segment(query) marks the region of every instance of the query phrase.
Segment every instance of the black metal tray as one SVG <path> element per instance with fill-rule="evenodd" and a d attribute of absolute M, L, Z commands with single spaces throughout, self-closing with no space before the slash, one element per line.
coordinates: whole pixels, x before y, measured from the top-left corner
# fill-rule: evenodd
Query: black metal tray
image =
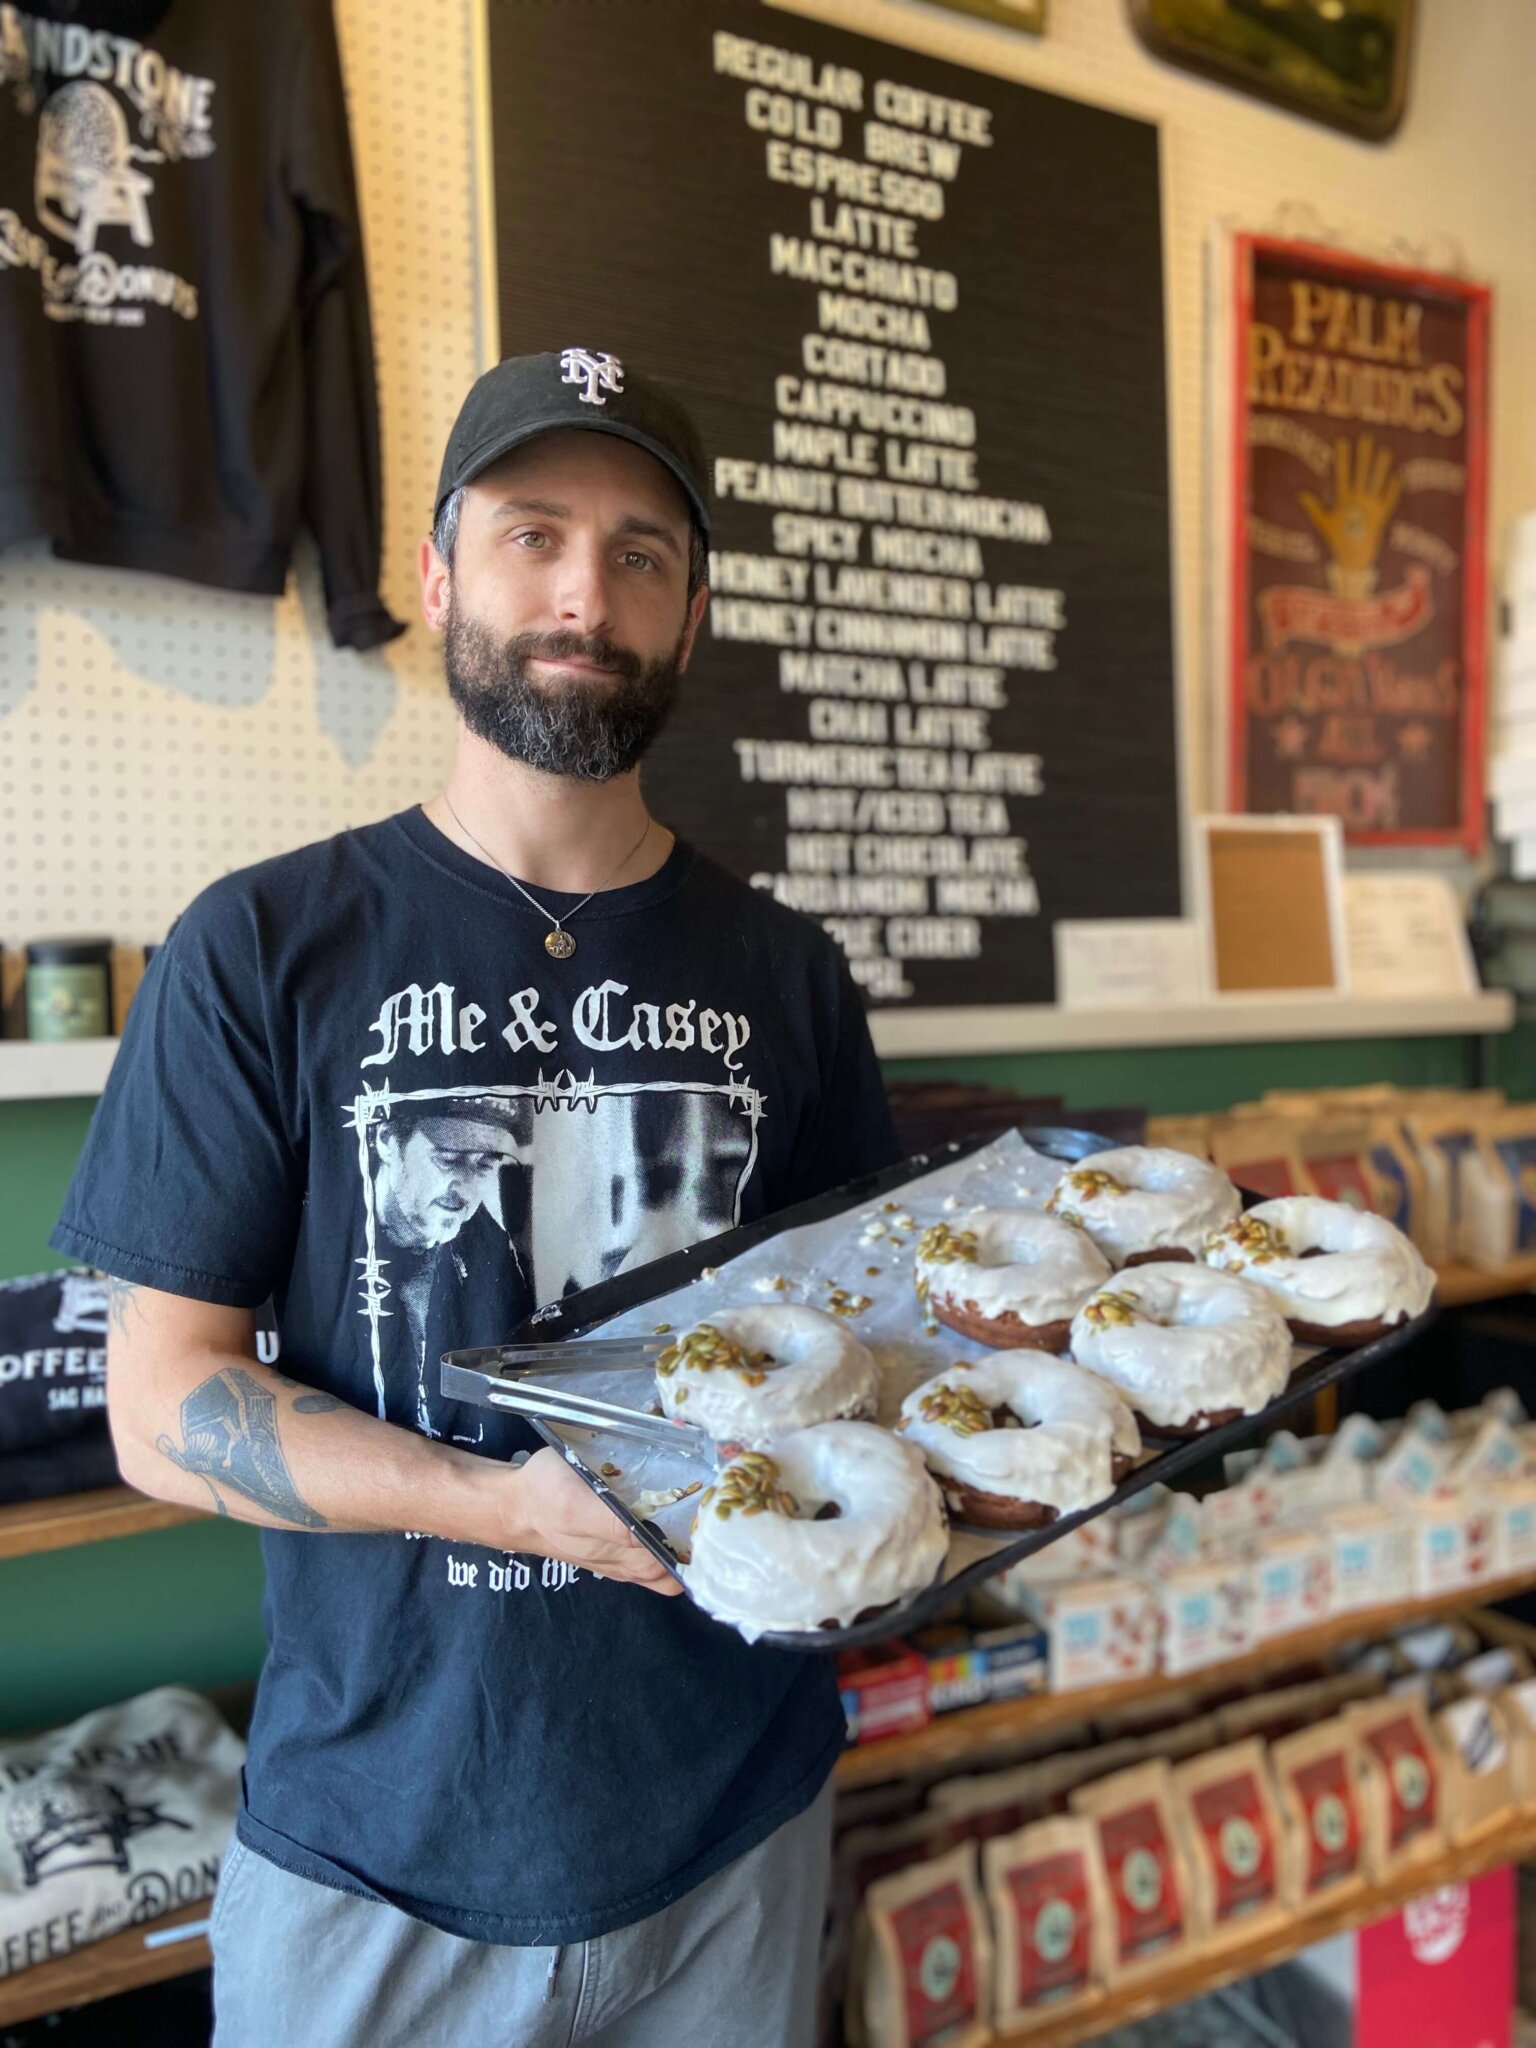
<path fill-rule="evenodd" d="M 963 1530 L 995 1546 L 900 1604 L 847 1627 L 809 1631 L 770 1631 L 755 1640 L 793 1650 L 835 1651 L 876 1643 L 924 1625 L 968 1591 L 1155 1484 L 1169 1484 L 1181 1475 L 1271 1434 L 1275 1426 L 1329 1387 L 1386 1359 L 1413 1341 L 1435 1316 L 1432 1309 L 1361 1348 L 1311 1352 L 1298 1364 L 1286 1389 L 1263 1409 L 1166 1447 L 1138 1466 L 1108 1498 L 1060 1518 L 1045 1528 L 1013 1536 Z M 823 1221 L 864 1204 L 997 1142 L 994 1134 L 941 1147 L 750 1224 L 728 1231 L 539 1309 L 508 1340 L 509 1345 L 572 1339 L 667 1294 L 787 1230 Z M 530 1418 L 532 1426 L 627 1525 L 673 1576 L 680 1577 L 679 1558 L 662 1532 L 636 1515 L 557 1430 Z M 443 1395 L 483 1405 L 495 1380 L 492 1351 L 445 1353 L 440 1371 Z M 1069 1163 L 1111 1147 L 1112 1141 L 1090 1132 L 1054 1127 L 1024 1127 L 1017 1134 L 1032 1149 Z M 1245 1208 L 1264 1197 L 1241 1189 Z"/>

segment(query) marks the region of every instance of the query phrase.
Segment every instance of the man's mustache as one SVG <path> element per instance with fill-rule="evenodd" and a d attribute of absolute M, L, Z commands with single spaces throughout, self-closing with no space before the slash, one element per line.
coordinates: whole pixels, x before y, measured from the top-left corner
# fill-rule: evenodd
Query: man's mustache
<path fill-rule="evenodd" d="M 578 660 L 603 668 L 626 680 L 635 680 L 642 671 L 642 662 L 635 653 L 601 636 L 587 636 L 572 632 L 542 633 L 529 632 L 517 636 L 507 643 L 506 652 L 509 659 L 520 662 L 530 659 L 551 660 Z"/>

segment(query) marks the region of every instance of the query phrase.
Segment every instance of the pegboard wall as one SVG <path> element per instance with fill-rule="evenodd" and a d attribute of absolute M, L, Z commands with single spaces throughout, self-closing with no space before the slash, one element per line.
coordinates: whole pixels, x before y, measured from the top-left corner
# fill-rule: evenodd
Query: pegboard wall
<path fill-rule="evenodd" d="M 33 546 L 0 556 L 0 941 L 10 948 L 42 933 L 99 930 L 129 941 L 155 940 L 198 888 L 229 869 L 386 814 L 432 793 L 450 760 L 453 728 L 436 642 L 420 624 L 386 650 L 363 657 L 330 648 L 311 554 L 281 602 L 230 596 L 154 578 L 60 564 Z M 1536 504 L 1536 425 L 1526 404 L 1536 309 L 1536 138 L 1528 87 L 1536 71 L 1536 7 L 1523 0 L 1423 0 L 1408 115 L 1392 144 L 1361 144 L 1153 62 L 1132 37 L 1123 0 L 1051 0 L 1049 34 L 1041 41 L 910 0 L 793 0 L 797 11 L 936 56 L 1161 121 L 1164 139 L 1177 615 L 1187 790 L 1198 804 L 1208 800 L 1207 569 L 1212 560 L 1205 474 L 1205 257 L 1216 224 L 1278 229 L 1467 272 L 1494 286 L 1491 537 L 1495 548 L 1514 513 Z M 477 365 L 470 0 L 336 0 L 369 252 L 387 481 L 384 595 L 397 614 L 417 620 L 415 559 L 447 430 Z M 524 5 L 585 5 L 598 35 L 605 8 L 645 7 L 649 0 L 521 0 Z"/>

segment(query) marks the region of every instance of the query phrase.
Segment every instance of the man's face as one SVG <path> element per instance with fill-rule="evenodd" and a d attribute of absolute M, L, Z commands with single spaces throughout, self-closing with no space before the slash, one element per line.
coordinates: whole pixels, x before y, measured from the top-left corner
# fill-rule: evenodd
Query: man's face
<path fill-rule="evenodd" d="M 566 430 L 544 436 L 479 476 L 465 494 L 451 574 L 429 544 L 424 551 L 424 601 L 429 623 L 443 630 L 449 689 L 468 728 L 504 753 L 548 774 L 602 782 L 633 767 L 665 724 L 706 602 L 706 592 L 687 595 L 690 516 L 681 489 L 653 456 L 609 434 Z"/>
<path fill-rule="evenodd" d="M 378 1130 L 375 1197 L 380 1225 L 394 1244 L 405 1249 L 424 1251 L 451 1241 L 483 1204 L 499 1216 L 498 1174 L 505 1165 L 521 1162 L 525 1154 L 512 1134 L 499 1125 L 454 1117 L 428 1117 L 404 1130 L 385 1122 Z"/>

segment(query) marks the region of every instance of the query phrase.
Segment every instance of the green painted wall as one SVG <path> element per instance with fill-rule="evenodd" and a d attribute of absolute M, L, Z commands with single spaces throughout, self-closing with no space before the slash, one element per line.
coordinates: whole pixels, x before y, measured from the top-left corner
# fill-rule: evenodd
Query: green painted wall
<path fill-rule="evenodd" d="M 145 1536 L 0 1563 L 0 1732 L 69 1717 L 160 1683 L 228 1684 L 253 1676 L 262 1656 L 260 1559 L 256 1531 L 243 1525 L 211 1520 Z M 1026 1095 L 1059 1095 L 1073 1108 L 1144 1103 L 1155 1114 L 1219 1109 L 1271 1087 L 1327 1086 L 1389 1080 L 1406 1085 L 1463 1085 L 1474 1077 L 1466 1040 L 1442 1038 L 1169 1048 L 892 1062 L 886 1070 L 892 1080 L 943 1077 L 1009 1086 Z M 0 1276 L 36 1271 L 59 1263 L 45 1245 L 92 1110 L 89 1101 L 0 1104 Z M 1487 1079 L 1521 1098 L 1536 1097 L 1536 1024 L 1487 1045 Z"/>

